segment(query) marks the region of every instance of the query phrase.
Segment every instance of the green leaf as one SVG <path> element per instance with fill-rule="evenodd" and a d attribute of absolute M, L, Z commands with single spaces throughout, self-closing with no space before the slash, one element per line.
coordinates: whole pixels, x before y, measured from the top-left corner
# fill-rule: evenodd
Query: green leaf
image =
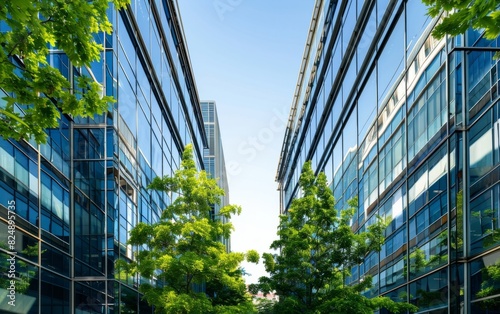
<path fill-rule="evenodd" d="M 136 259 L 127 270 L 129 274 L 140 273 L 143 278 L 161 280 L 165 286 L 156 288 L 142 283 L 139 288 L 149 304 L 154 306 L 163 313 L 252 313 L 253 305 L 250 298 L 247 294 L 240 266 L 245 257 L 244 253 L 228 252 L 226 247 L 220 242 L 221 237 L 229 238 L 233 226 L 224 219 L 211 219 L 212 204 L 223 195 L 224 191 L 218 187 L 216 181 L 208 178 L 203 171 L 197 171 L 193 158 L 192 145 L 187 145 L 182 156 L 181 168 L 170 177 L 155 178 L 149 186 L 150 189 L 167 192 L 174 192 L 178 194 L 177 198 L 165 208 L 160 221 L 152 225 L 140 223 L 131 230 L 129 242 L 140 250 L 136 255 Z M 229 205 L 221 209 L 220 216 L 228 216 L 240 212 L 241 208 L 235 205 Z M 259 260 L 257 251 L 250 251 L 246 256 L 251 260 Z M 206 293 L 197 293 L 195 287 L 206 286 Z"/>
<path fill-rule="evenodd" d="M 260 258 L 260 254 L 255 250 L 248 250 L 246 254 L 246 260 L 249 262 L 254 263 L 258 263 Z"/>
<path fill-rule="evenodd" d="M 445 35 L 456 36 L 462 34 L 470 27 L 479 31 L 484 31 L 486 39 L 496 39 L 500 34 L 500 23 L 498 5 L 498 1 L 482 0 L 456 0 L 452 1 L 436 0 L 422 0 L 422 2 L 428 6 L 428 15 L 431 17 L 438 17 L 442 12 L 447 12 L 444 17 L 432 32 L 433 36 L 441 40 Z"/>
<path fill-rule="evenodd" d="M 353 266 L 363 262 L 366 255 L 373 251 L 379 251 L 384 240 L 383 234 L 387 225 L 381 218 L 364 231 L 355 234 L 351 227 L 351 220 L 358 206 L 357 198 L 348 201 L 349 207 L 338 214 L 334 207 L 335 202 L 325 175 L 321 173 L 315 177 L 310 161 L 304 165 L 299 182 L 302 196 L 293 200 L 286 215 L 281 216 L 277 234 L 280 238 L 272 243 L 271 248 L 279 250 L 279 254 L 275 255 L 268 253 L 263 254 L 264 265 L 271 276 L 260 278 L 258 285 L 252 287 L 253 290 L 269 291 L 275 289 L 280 297 L 278 302 L 272 306 L 275 313 L 371 313 L 382 308 L 386 308 L 397 312 L 401 309 L 416 310 L 412 305 L 397 303 L 389 299 L 370 299 L 363 295 L 364 291 L 372 286 L 371 278 L 366 277 L 364 282 L 350 286 L 346 285 L 344 281 Z"/>
<path fill-rule="evenodd" d="M 112 97 L 103 97 L 100 85 L 89 77 L 81 76 L 77 78 L 77 89 L 71 89 L 68 80 L 55 68 L 48 65 L 50 53 L 49 47 L 56 47 L 67 55 L 72 66 L 89 66 L 91 62 L 99 60 L 102 48 L 94 39 L 98 32 L 111 32 L 112 28 L 107 16 L 109 0 L 95 0 L 53 1 L 45 0 L 35 1 L 3 0 L 0 12 L 0 22 L 8 26 L 0 35 L 0 85 L 5 92 L 9 94 L 16 105 L 4 108 L 0 115 L 0 134 L 3 138 L 26 139 L 32 138 L 38 143 L 45 143 L 47 139 L 46 130 L 57 126 L 61 114 L 76 116 L 93 116 L 105 113 L 113 101 Z M 114 0 L 116 9 L 124 8 L 129 1 L 125 0 Z M 21 116 L 14 108 L 24 109 Z"/>

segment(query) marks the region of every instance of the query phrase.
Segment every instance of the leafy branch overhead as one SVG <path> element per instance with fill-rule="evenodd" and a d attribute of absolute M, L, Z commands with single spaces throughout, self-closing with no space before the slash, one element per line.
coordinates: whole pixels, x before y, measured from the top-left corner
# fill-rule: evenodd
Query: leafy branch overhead
<path fill-rule="evenodd" d="M 500 11 L 498 7 L 498 1 L 482 0 L 422 0 L 423 3 L 429 6 L 428 11 L 429 16 L 434 17 L 439 16 L 444 10 L 447 14 L 434 30 L 433 35 L 438 38 L 442 38 L 447 34 L 454 36 L 465 33 L 468 28 L 472 28 L 478 30 L 484 29 L 486 39 L 494 39 L 500 35 Z"/>
<path fill-rule="evenodd" d="M 77 67 L 87 67 L 93 62 L 99 60 L 102 47 L 95 39 L 96 33 L 112 33 L 112 26 L 107 17 L 108 0 L 39 1 L 17 0 L 3 0 L 0 9 L 0 86 L 6 93 L 0 93 L 0 135 L 5 138 L 26 139 L 33 137 L 37 143 L 44 143 L 46 139 L 45 129 L 57 127 L 60 113 L 76 116 L 91 116 L 105 112 L 108 108 L 108 104 L 113 101 L 113 97 L 102 97 L 102 87 L 90 77 L 80 75 L 72 86 L 66 77 L 56 68 L 50 65 L 48 61 L 51 54 L 57 58 L 62 55 L 66 55 L 71 65 Z M 129 0 L 113 0 L 114 6 L 119 9 L 125 6 Z"/>
<path fill-rule="evenodd" d="M 333 195 L 328 185 L 326 175 L 322 172 L 316 177 L 311 167 L 311 163 L 307 162 L 304 166 L 299 182 L 302 193 L 302 197 L 293 200 L 287 214 L 281 216 L 278 231 L 279 239 L 272 243 L 271 248 L 281 252 L 275 255 L 267 253 L 262 256 L 269 277 L 261 277 L 258 284 L 251 286 L 251 291 L 255 292 L 259 290 L 265 292 L 275 291 L 279 296 L 279 302 L 274 305 L 274 313 L 372 313 L 378 309 L 385 308 L 395 313 L 408 310 L 415 311 L 416 307 L 405 303 L 397 303 L 385 297 L 366 298 L 362 293 L 371 287 L 371 278 L 367 276 L 361 281 L 352 285 L 346 285 L 345 280 L 349 275 L 352 267 L 363 262 L 364 258 L 372 251 L 379 251 L 384 241 L 383 232 L 387 224 L 380 219 L 366 228 L 365 232 L 353 233 L 350 223 L 358 203 L 356 199 L 351 200 L 349 209 L 337 213 Z"/>
<path fill-rule="evenodd" d="M 247 254 L 229 252 L 220 240 L 229 237 L 234 226 L 226 220 L 241 211 L 240 206 L 228 205 L 221 208 L 219 213 L 213 213 L 213 204 L 219 204 L 224 191 L 217 185 L 216 180 L 209 177 L 205 171 L 198 172 L 193 157 L 192 146 L 188 145 L 183 153 L 181 167 L 172 177 L 155 178 L 149 187 L 154 190 L 177 195 L 174 201 L 165 208 L 158 222 L 151 224 L 141 222 L 131 231 L 129 243 L 138 249 L 134 261 L 117 263 L 130 274 L 138 274 L 144 278 L 139 290 L 144 294 L 144 298 L 161 313 L 252 313 L 253 306 L 247 293 L 240 264 L 244 259 L 255 262 L 259 253 L 250 250 Z M 207 287 L 204 293 L 198 289 L 202 286 Z"/>

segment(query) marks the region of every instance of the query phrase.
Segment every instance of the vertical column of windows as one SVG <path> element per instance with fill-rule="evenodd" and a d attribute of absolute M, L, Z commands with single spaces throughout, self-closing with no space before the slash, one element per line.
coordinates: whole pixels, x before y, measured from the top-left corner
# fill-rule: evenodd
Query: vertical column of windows
<path fill-rule="evenodd" d="M 470 123 L 479 117 L 481 113 L 485 111 L 491 103 L 492 97 L 491 91 L 492 86 L 497 82 L 496 67 L 496 63 L 493 58 L 494 52 L 471 52 L 466 54 L 467 74 L 467 104 L 469 120 Z M 490 43 L 490 45 L 494 45 L 497 43 Z"/>
<path fill-rule="evenodd" d="M 409 234 L 410 236 L 408 240 L 410 253 L 409 258 L 409 271 L 410 279 L 418 277 L 447 263 L 448 261 L 448 234 L 447 227 L 448 213 L 447 215 L 448 206 L 446 193 L 447 185 L 446 174 L 448 167 L 447 146 L 445 145 L 433 154 L 430 159 L 417 170 L 408 180 L 408 186 L 409 192 L 408 196 L 409 206 Z"/>
<path fill-rule="evenodd" d="M 347 201 L 356 196 L 357 196 L 358 185 L 357 178 L 357 154 L 358 148 L 357 137 L 351 135 L 357 133 L 357 118 L 356 111 L 353 111 L 345 125 L 343 130 L 342 145 L 343 155 L 341 161 L 343 173 L 342 175 L 343 195 L 343 201 L 337 209 L 344 209 L 347 205 Z"/>
<path fill-rule="evenodd" d="M 382 145 L 379 152 L 379 192 L 382 193 L 389 187 L 391 183 L 403 173 L 403 171 L 406 167 L 406 151 L 405 138 L 406 138 L 404 126 L 398 126 L 390 140 L 389 138 L 383 147 Z M 388 132 L 392 132 L 392 130 Z"/>
<path fill-rule="evenodd" d="M 474 254 L 482 252 L 491 247 L 499 244 L 498 231 L 500 229 L 499 220 L 498 189 L 499 191 L 498 176 L 498 157 L 499 152 L 498 133 L 498 114 L 500 106 L 497 102 L 495 106 L 483 114 L 470 128 L 468 133 L 469 147 L 468 153 L 469 161 L 469 180 L 470 188 L 469 192 L 470 202 L 470 253 Z"/>
<path fill-rule="evenodd" d="M 114 147 L 113 133 L 103 128 L 87 127 L 82 123 L 76 123 L 73 129 L 73 166 L 74 190 L 73 195 L 74 205 L 74 228 L 73 232 L 74 258 L 74 277 L 91 276 L 102 276 L 106 274 L 105 266 L 107 257 L 106 246 L 106 234 L 105 223 L 107 219 L 106 214 L 106 206 L 112 211 L 108 203 L 113 200 L 109 184 L 109 180 L 112 168 L 106 160 L 108 155 L 106 150 Z M 110 141 L 109 146 L 105 147 L 106 141 Z"/>
<path fill-rule="evenodd" d="M 0 196 L 2 217 L 8 217 L 7 210 L 13 206 L 16 217 L 16 234 L 15 249 L 7 251 L 17 251 L 15 275 L 17 283 L 16 288 L 16 305 L 23 307 L 27 311 L 37 312 L 40 305 L 42 309 L 54 309 L 58 311 L 68 311 L 68 294 L 69 280 L 44 269 L 56 269 L 61 274 L 65 276 L 69 275 L 68 237 L 69 233 L 69 195 L 67 178 L 61 171 L 67 168 L 61 167 L 62 157 L 53 165 L 47 164 L 45 159 L 43 169 L 39 178 L 38 152 L 34 151 L 30 146 L 22 142 L 12 143 L 6 140 L 0 140 Z M 56 128 L 53 132 L 55 145 L 47 144 L 47 151 L 58 156 L 63 156 L 59 134 Z M 49 290 L 40 292 L 38 282 L 40 269 L 38 264 L 39 258 L 39 247 L 42 251 L 41 263 L 44 268 L 41 279 L 42 290 L 51 287 L 51 291 L 58 288 L 60 296 L 49 296 Z M 7 248 L 8 230 L 5 220 L 0 223 L 0 232 Z M 44 242 L 40 242 L 29 234 L 39 236 L 39 226 L 43 229 L 41 233 Z M 4 249 L 0 249 L 3 260 L 8 261 L 9 257 Z M 3 273 L 7 273 L 8 264 L 6 268 L 1 266 Z M 48 277 L 54 279 L 49 282 Z M 38 198 L 42 207 L 38 207 L 39 203 Z M 9 285 L 3 285 L 4 289 Z"/>
<path fill-rule="evenodd" d="M 16 210 L 16 215 L 23 218 L 28 221 L 33 225 L 38 227 L 38 219 L 39 215 L 38 210 L 39 188 L 38 162 L 30 158 L 16 146 L 12 145 L 8 140 L 0 140 L 0 204 L 7 206 L 11 200 L 17 203 Z"/>
<path fill-rule="evenodd" d="M 447 107 L 445 99 L 446 91 L 446 86 L 444 82 L 444 72 L 441 70 L 435 78 L 420 95 L 418 99 L 414 102 L 410 102 L 410 109 L 408 115 L 408 158 L 410 162 L 416 156 L 425 152 L 421 151 L 425 148 L 429 149 L 432 142 L 435 142 L 444 136 L 443 132 L 445 131 L 443 128 L 448 120 L 446 116 L 447 114 Z"/>
<path fill-rule="evenodd" d="M 413 49 L 417 43 L 420 39 L 430 21 L 430 17 L 426 14 L 427 12 L 427 7 L 420 1 L 406 1 L 406 42 L 406 53 L 408 60 L 412 55 Z"/>
<path fill-rule="evenodd" d="M 448 278 L 447 269 L 443 269 L 426 277 L 420 279 L 410 284 L 410 302 L 419 307 L 419 310 L 431 310 L 446 309 L 448 302 Z"/>
<path fill-rule="evenodd" d="M 471 280 L 470 288 L 471 296 L 471 308 L 474 313 L 483 313 L 496 310 L 500 304 L 500 289 L 498 280 L 495 275 L 500 266 L 500 254 L 498 250 L 474 261 L 470 264 Z"/>
<path fill-rule="evenodd" d="M 356 48 L 357 54 L 358 67 L 360 70 L 362 65 L 367 55 L 368 50 L 373 40 L 377 30 L 377 25 L 376 16 L 377 12 L 376 10 L 376 6 L 374 5 L 370 13 L 365 27 L 362 31 L 360 36 L 361 36 Z M 371 54 L 368 59 L 373 58 Z M 359 5 L 360 5 L 358 2 L 358 9 L 360 8 Z"/>
<path fill-rule="evenodd" d="M 398 20 L 396 25 L 393 29 L 388 40 L 385 45 L 382 52 L 377 61 L 377 81 L 378 91 L 377 89 L 378 104 L 381 105 L 389 95 L 388 93 L 402 72 L 405 64 L 404 59 L 404 26 L 404 16 L 397 16 Z"/>
<path fill-rule="evenodd" d="M 22 261 L 20 259 L 16 261 L 16 266 L 14 274 L 17 281 L 16 288 L 16 299 L 15 304 L 20 307 L 23 306 L 32 313 L 37 313 L 40 300 L 39 294 L 40 292 L 38 282 L 40 268 L 28 262 Z M 8 259 L 12 258 L 10 254 L 4 253 L 0 248 L 0 259 L 7 262 L 8 264 L 4 262 L 0 266 L 5 274 L 8 272 L 10 264 Z M 0 278 L 0 282 L 3 284 L 1 290 L 5 294 L 9 292 L 5 288 L 9 287 L 11 279 L 6 277 Z M 4 301 L 2 307 L 7 308 L 11 306 L 6 303 L 9 301 Z"/>
<path fill-rule="evenodd" d="M 368 76 L 369 77 L 363 88 L 357 101 L 358 127 L 358 141 L 361 142 L 363 141 L 368 131 L 371 127 L 374 122 L 377 113 L 376 92 L 376 72 L 372 71 Z"/>

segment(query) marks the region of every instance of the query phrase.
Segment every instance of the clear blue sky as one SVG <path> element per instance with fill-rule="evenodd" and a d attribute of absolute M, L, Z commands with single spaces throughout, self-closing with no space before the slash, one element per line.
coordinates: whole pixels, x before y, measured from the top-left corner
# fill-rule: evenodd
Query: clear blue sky
<path fill-rule="evenodd" d="M 232 250 L 242 252 L 255 248 L 260 254 L 269 250 L 269 246 L 276 237 L 279 209 L 279 197 L 275 177 L 287 118 L 292 101 L 314 4 L 314 0 L 210 0 L 206 1 L 178 0 L 184 29 L 200 100 L 216 100 L 228 173 L 230 202 L 242 206 L 243 211 L 241 215 L 232 219 L 235 229 L 232 235 Z M 245 270 L 253 275 L 246 278 L 247 283 L 252 283 L 265 273 L 262 265 L 257 266 L 244 264 Z"/>

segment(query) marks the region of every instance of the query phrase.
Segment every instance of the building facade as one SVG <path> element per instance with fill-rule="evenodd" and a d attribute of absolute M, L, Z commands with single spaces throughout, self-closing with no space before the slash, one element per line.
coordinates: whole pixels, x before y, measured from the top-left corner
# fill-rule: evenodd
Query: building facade
<path fill-rule="evenodd" d="M 363 263 L 353 268 L 349 283 L 356 282 L 368 275 L 373 276 L 373 288 L 366 292 L 367 296 L 384 295 L 398 301 L 406 301 L 419 306 L 419 313 L 500 313 L 500 279 L 497 274 L 500 267 L 499 207 L 500 189 L 500 106 L 498 95 L 498 63 L 491 52 L 500 45 L 499 39 L 486 40 L 479 31 L 470 30 L 454 38 L 435 39 L 429 34 L 439 20 L 429 18 L 421 1 L 407 0 L 347 1 L 317 0 L 314 11 L 284 140 L 277 173 L 282 212 L 286 212 L 292 199 L 300 196 L 298 181 L 303 163 L 310 159 L 316 172 L 325 171 L 335 197 L 337 210 L 346 208 L 348 199 L 358 198 L 358 206 L 352 225 L 353 230 L 363 231 L 380 216 L 391 221 L 385 232 L 386 241 L 381 251 L 369 254 Z"/>
<path fill-rule="evenodd" d="M 38 145 L 31 141 L 0 140 L 0 268 L 0 313 L 153 313 L 152 309 L 140 297 L 137 288 L 142 279 L 130 276 L 114 268 L 117 259 L 130 260 L 138 248 L 127 244 L 130 230 L 139 222 L 155 223 L 163 210 L 177 195 L 147 190 L 146 186 L 156 176 L 171 175 L 179 168 L 182 151 L 187 143 L 193 143 L 195 160 L 199 169 L 203 169 L 203 150 L 207 143 L 197 91 L 186 46 L 176 0 L 153 1 L 135 0 L 125 10 L 117 11 L 112 8 L 108 10 L 109 18 L 114 27 L 112 35 L 100 35 L 96 38 L 104 47 L 100 61 L 87 68 L 75 68 L 62 52 L 54 51 L 49 60 L 71 81 L 78 75 L 90 75 L 103 86 L 106 94 L 112 96 L 117 100 L 105 115 L 86 118 L 60 117 L 60 128 L 48 130 L 48 144 Z M 9 271 L 17 278 L 13 284 L 10 280 Z M 14 294 L 15 307 L 8 303 L 12 298 Z"/>
<path fill-rule="evenodd" d="M 213 213 L 214 219 L 219 219 L 218 214 L 221 208 L 229 204 L 229 189 L 225 164 L 224 154 L 216 104 L 214 101 L 202 101 L 201 106 L 202 114 L 205 127 L 205 131 L 208 141 L 208 148 L 205 148 L 203 154 L 205 169 L 212 177 L 216 179 L 219 187 L 224 190 L 225 194 L 221 198 L 219 204 L 214 204 Z M 226 247 L 227 251 L 230 252 L 231 248 L 230 238 L 224 238 L 220 240 Z M 224 223 L 227 219 L 223 217 Z"/>

